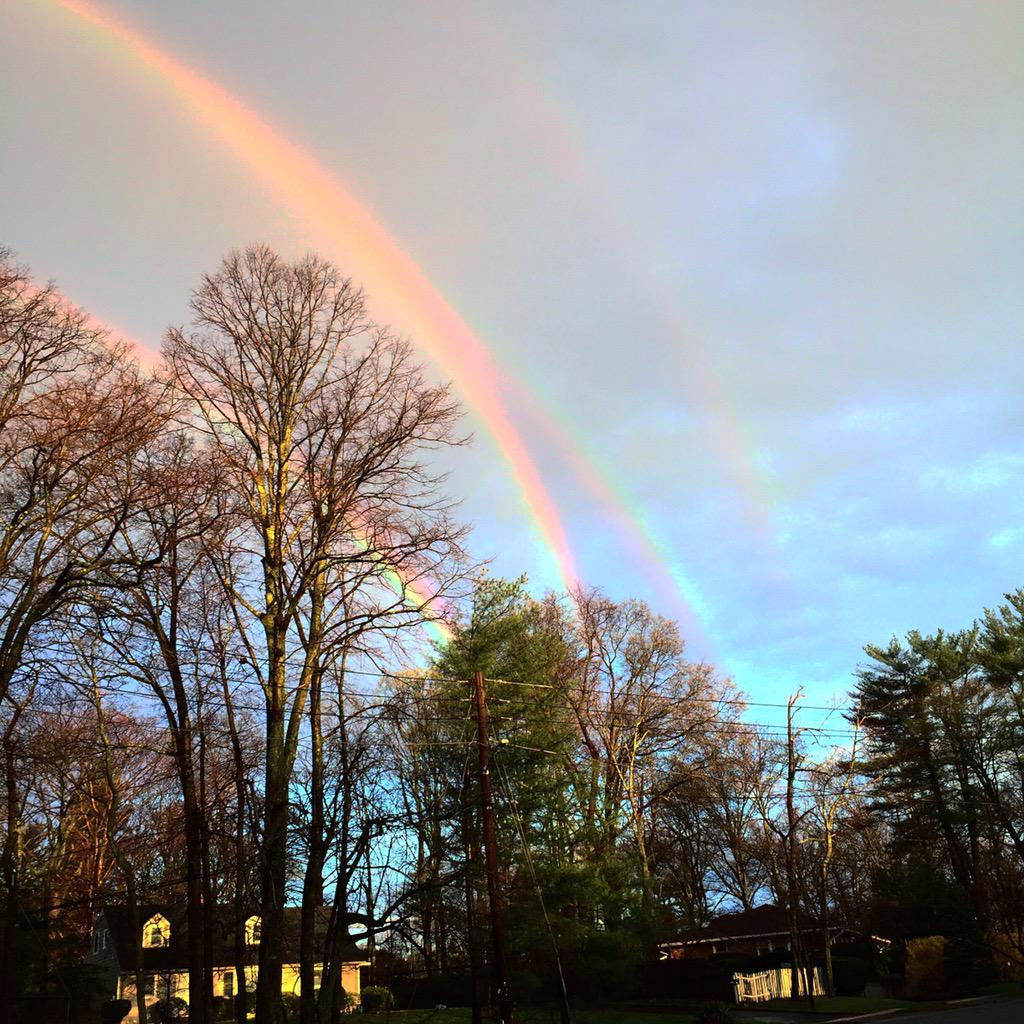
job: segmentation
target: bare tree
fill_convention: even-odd
[[[83,313],[69,309],[52,288],[37,289],[23,271],[0,261],[0,702],[22,666],[35,633],[112,562],[112,539],[132,518],[137,481],[132,467],[140,452],[162,428],[165,412],[158,391],[147,383],[124,349],[87,325]]]
[[[140,457],[136,473],[146,483],[140,490],[140,507],[113,539],[114,564],[101,580],[105,588],[94,603],[96,643],[107,652],[109,671],[125,675],[151,692],[162,710],[173,749],[181,795],[184,828],[189,1001],[193,1024],[204,1024],[213,1004],[213,897],[209,866],[210,825],[202,790],[205,762],[202,736],[204,695],[219,689],[209,621],[210,589],[221,590],[208,558],[232,523],[233,501],[214,458],[196,450],[185,435],[168,431]]]
[[[328,264],[312,256],[290,264],[264,247],[231,254],[193,295],[194,331],[171,330],[165,350],[170,385],[195,405],[191,423],[216,453],[242,506],[243,525],[232,534],[230,556],[222,560],[222,579],[265,702],[266,730],[260,951],[256,999],[257,1024],[270,1024],[279,1014],[290,785],[307,704],[322,661],[336,609],[328,605],[331,575],[347,563],[380,582],[392,568],[416,579],[443,574],[442,564],[456,552],[459,533],[449,521],[447,505],[436,496],[440,478],[422,459],[424,451],[454,443],[457,412],[446,387],[429,385],[406,344],[367,323],[362,294]],[[422,600],[410,612],[405,593],[392,601],[390,610],[408,618],[424,609]]]

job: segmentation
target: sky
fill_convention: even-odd
[[[0,243],[99,319],[155,351],[167,326],[187,321],[188,294],[230,249],[262,241],[291,257],[315,249],[367,288],[372,311],[418,344],[433,374],[453,380],[475,442],[444,461],[476,554],[507,578],[526,572],[535,591],[562,587],[569,573],[617,598],[638,597],[680,622],[692,657],[709,659],[758,701],[782,700],[800,685],[818,703],[844,698],[866,645],[912,629],[961,628],[1024,582],[1021,413],[1024,246],[1024,6],[1017,3],[697,3],[265,2],[6,0],[0,6]]]

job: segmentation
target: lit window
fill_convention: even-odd
[[[260,943],[261,931],[261,920],[259,916],[254,915],[247,920],[245,924],[245,940],[247,945],[257,945]]]
[[[232,997],[234,994],[234,990],[235,976],[233,971],[229,971],[223,975],[222,986],[222,994],[226,997]]]
[[[148,948],[157,948],[167,946],[170,938],[170,924],[161,914],[155,914],[143,927],[143,947]]]

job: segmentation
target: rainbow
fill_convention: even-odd
[[[105,44],[164,83],[251,172],[264,189],[312,230],[327,237],[345,253],[355,254],[360,278],[372,300],[412,335],[415,341],[458,386],[465,402],[489,431],[510,468],[537,531],[565,589],[572,589],[578,579],[565,528],[526,446],[512,422],[502,392],[503,377],[485,346],[412,260],[360,204],[309,154],[287,139],[218,84],[198,73],[89,0],[50,0],[97,34]],[[699,627],[709,614],[695,583],[685,576],[668,549],[634,511],[627,494],[583,452],[573,430],[544,410],[536,417],[551,441],[589,490],[610,512],[635,553],[670,585],[673,599]]]
[[[590,448],[589,440],[565,417],[557,414],[542,406],[531,393],[521,390],[515,393],[517,399],[539,423],[567,465],[611,514],[617,529],[627,541],[635,556],[657,569],[660,596],[691,630],[699,633],[710,648],[707,625],[711,618],[711,610],[698,584],[682,567],[668,544],[660,538],[630,493],[602,464],[600,456]]]
[[[436,644],[443,646],[450,642],[453,635],[451,629],[439,618],[432,616],[439,602],[438,595],[429,593],[420,583],[405,576],[377,550],[364,532],[353,525],[348,532],[357,549],[362,553],[367,553],[380,564],[382,577],[385,582],[409,609],[420,614],[423,628]],[[159,362],[158,357],[146,346],[108,320],[103,320],[83,311],[64,295],[58,295],[58,299],[64,307],[71,311],[84,315],[86,324],[92,329],[127,343],[132,347],[135,356],[146,370],[153,371]]]
[[[783,501],[777,487],[756,461],[760,439],[744,408],[715,364],[715,347],[693,301],[682,304],[679,279],[669,276],[663,268],[673,265],[673,253],[656,250],[647,261],[624,260],[619,264],[624,275],[631,276],[646,299],[645,305],[660,318],[674,345],[676,368],[707,412],[701,427],[705,442],[715,453],[718,464],[744,499],[747,523],[774,564],[775,577],[779,582],[790,579],[773,513]],[[625,252],[650,251],[657,246],[657,232],[639,233],[639,220],[629,214],[600,160],[589,159],[573,115],[559,99],[557,84],[545,78],[542,68],[524,58],[522,50],[510,46],[508,34],[498,34],[485,19],[470,20],[479,45],[496,49],[502,66],[511,65],[516,88],[512,96],[524,115],[521,121],[536,133],[535,151],[544,155],[553,170],[571,184],[575,194],[588,197],[594,217],[611,235],[610,247]],[[579,428],[561,416],[558,405],[546,403],[534,413],[554,444],[578,470],[597,477],[593,494],[613,495],[613,509],[619,519],[632,517],[632,523],[622,529],[636,551],[648,558],[657,552],[667,574],[676,580],[675,602],[682,596],[700,616],[705,609],[695,583],[678,564],[670,547],[636,509],[640,506],[623,483],[600,465],[602,461]],[[474,8],[465,12],[472,19]]]
[[[439,618],[430,616],[440,601],[437,594],[431,595],[421,585],[418,579],[414,581],[409,576],[402,573],[379,552],[365,531],[351,522],[348,526],[348,533],[358,551],[368,556],[380,565],[383,579],[408,608],[421,616],[423,628],[436,644],[443,646],[450,642],[453,636],[451,629]]]
[[[561,518],[524,443],[510,418],[498,386],[502,377],[484,345],[426,278],[425,274],[358,202],[311,156],[285,138],[223,88],[182,63],[109,14],[85,0],[53,0],[130,59],[162,80],[251,172],[270,194],[318,232],[345,241],[358,256],[359,276],[372,300],[404,327],[439,368],[459,385],[464,401],[488,429],[509,466],[532,519],[564,587],[572,587],[578,576]]]

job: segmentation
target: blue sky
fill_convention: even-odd
[[[230,90],[320,159],[366,205],[487,343],[497,361],[568,420],[658,538],[671,568],[701,597],[700,624],[684,615],[693,654],[712,658],[755,698],[774,700],[802,684],[817,702],[846,691],[863,645],[912,628],[960,627],[1024,581],[1021,424],[1024,110],[1023,7],[1014,3],[561,3],[217,3],[112,0],[105,8]],[[0,240],[85,307],[155,347],[167,325],[185,319],[188,292],[228,249],[259,239],[294,254],[315,243],[165,89],[76,29],[74,19],[44,0],[9,0],[0,13],[0,110],[5,138]],[[516,416],[564,516],[583,576],[616,596],[639,596],[675,616],[682,602],[642,563],[521,407]],[[452,463],[451,485],[474,527],[473,546],[503,576],[527,571],[538,589],[556,582],[506,469],[483,431]]]

